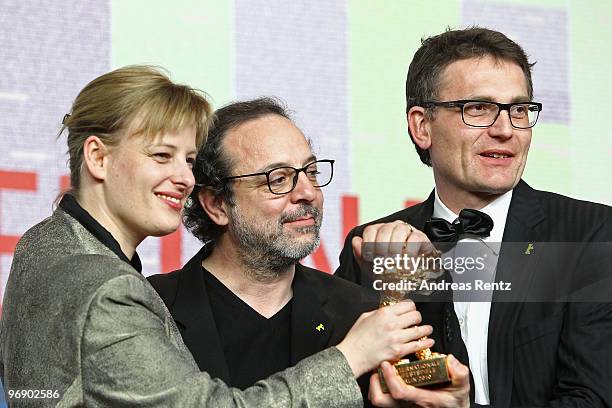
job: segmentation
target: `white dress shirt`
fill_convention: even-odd
[[[480,301],[478,302],[454,302],[454,309],[459,321],[462,337],[467,349],[470,365],[470,370],[474,378],[475,392],[475,403],[485,405],[490,403],[489,396],[487,354],[488,327],[491,301]],[[493,219],[494,225],[489,237],[480,239],[466,238],[460,238],[458,246],[442,256],[456,257],[461,244],[468,242],[483,245],[482,250],[485,255],[485,269],[479,277],[481,279],[494,282],[498,258],[512,195],[512,189],[480,210],[488,215]],[[440,218],[452,223],[459,217],[443,204],[436,190],[433,212],[433,217]]]

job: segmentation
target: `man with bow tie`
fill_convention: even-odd
[[[491,282],[512,282],[512,293],[492,292],[486,301],[471,302],[464,294],[452,293],[453,301],[421,303],[417,306],[426,322],[434,327],[435,349],[445,353],[451,353],[470,368],[471,378],[470,396],[474,406],[514,407],[524,406],[579,407],[612,407],[612,297],[610,289],[610,243],[612,239],[612,209],[608,206],[575,200],[555,194],[533,189],[522,179],[532,136],[542,105],[534,100],[530,64],[523,49],[502,33],[477,27],[461,30],[451,30],[424,40],[410,64],[406,83],[407,117],[411,139],[422,162],[432,168],[436,187],[425,202],[353,229],[347,237],[336,275],[372,289],[373,275],[361,263],[363,243],[414,243],[426,248],[431,243],[446,243],[446,249],[467,242],[479,245],[490,252],[484,269]],[[383,405],[395,406],[390,397],[377,392],[376,400]],[[413,389],[406,387],[406,400],[410,400]]]

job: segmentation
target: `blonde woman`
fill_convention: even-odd
[[[339,346],[325,350],[244,391],[230,388],[198,370],[163,302],[140,273],[141,265],[135,248],[148,236],[161,236],[173,232],[180,224],[183,205],[194,185],[191,166],[205,137],[212,111],[202,94],[186,86],[174,84],[159,69],[134,65],[113,71],[94,79],[79,94],[64,121],[70,159],[71,191],[63,196],[53,214],[26,232],[16,248],[4,299],[0,345],[3,383],[9,406],[153,406],[164,407],[209,406],[295,406],[340,407],[361,405],[361,395],[354,379],[383,362],[417,350],[417,338],[429,332],[429,327],[408,328],[421,320],[412,303],[406,303],[362,316]]]

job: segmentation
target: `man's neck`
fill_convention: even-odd
[[[463,192],[447,191],[443,188],[436,186],[436,191],[440,199],[445,206],[455,214],[458,215],[463,209],[468,208],[478,210],[480,210],[505,193],[494,194],[492,193],[476,193],[464,191]]]
[[[217,242],[211,254],[202,261],[202,266],[212,274],[238,297],[261,315],[267,318],[272,317],[286,305],[293,296],[292,287],[293,278],[295,273],[295,264],[288,266],[286,270],[273,277],[260,278],[243,263],[236,254],[236,250],[225,245],[221,242]]]

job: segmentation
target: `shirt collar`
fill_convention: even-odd
[[[129,264],[140,273],[142,273],[142,265],[138,254],[135,252],[131,260],[123,253],[119,244],[109,231],[105,229],[102,225],[83,208],[71,194],[65,194],[62,198],[59,204],[60,208],[74,218],[103,244],[116,254],[122,260]]]
[[[503,237],[507,217],[512,197],[512,189],[498,197],[486,206],[479,210],[480,211],[485,213],[493,219],[494,225],[489,237],[483,238],[483,241],[492,242],[501,242]],[[458,218],[458,215],[451,211],[441,200],[436,189],[435,194],[433,213],[432,216],[437,218],[441,218],[451,223]]]

